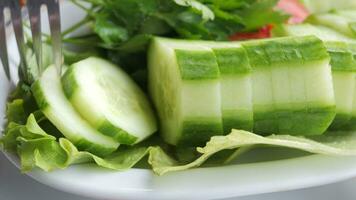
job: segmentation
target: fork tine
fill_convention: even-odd
[[[17,43],[18,48],[20,57],[20,69],[21,69],[25,79],[28,83],[33,82],[32,77],[28,77],[26,76],[30,74],[28,73],[27,72],[27,64],[25,56],[25,46],[23,30],[22,18],[21,11],[21,7],[19,1],[15,0],[16,1],[10,1],[11,18],[13,25],[15,36]]]
[[[38,0],[27,0],[27,5],[29,13],[31,28],[33,42],[33,46],[38,66],[38,70],[40,73],[40,75],[43,71],[42,60],[42,49],[41,20],[41,12],[42,1]]]
[[[49,0],[46,2],[48,11],[50,27],[51,34],[52,46],[54,58],[54,62],[58,72],[61,74],[62,55],[61,38],[61,31],[60,14],[59,1],[57,0]]]
[[[5,73],[9,81],[10,79],[10,74],[8,56],[7,50],[6,31],[6,26],[5,22],[4,11],[7,6],[7,2],[5,1],[0,1],[0,56]]]

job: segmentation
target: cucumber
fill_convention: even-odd
[[[355,78],[356,64],[353,58],[353,56],[347,44],[343,42],[325,42],[326,46],[331,59],[330,63],[332,68],[333,82],[334,90],[335,94],[336,108],[336,115],[334,120],[330,127],[331,130],[335,130],[342,129],[348,122],[351,118],[353,97],[354,95],[355,82]]]
[[[62,82],[65,94],[77,111],[85,119],[94,127],[103,134],[109,136],[119,143],[131,145],[139,142],[156,132],[157,128],[154,114],[150,104],[147,98],[143,92],[126,73],[117,66],[103,59],[91,57],[73,64],[66,72],[62,78]]]
[[[346,44],[350,43],[351,39],[340,38],[336,37],[335,38],[333,34],[329,34],[331,29],[325,28],[321,26],[315,26],[306,24],[308,25],[285,25],[287,30],[284,34],[294,36],[308,34],[312,34],[317,36],[324,40],[329,54],[331,58],[332,75],[333,83],[333,89],[335,94],[336,110],[336,115],[329,129],[334,130],[345,129],[346,125],[351,118],[352,104],[354,92],[355,84],[355,80],[354,76],[355,72],[355,62],[352,54],[350,51],[350,47]],[[339,43],[333,40],[337,40],[340,39]],[[347,43],[341,42],[340,41],[347,41]]]
[[[100,156],[106,155],[118,149],[119,143],[108,137],[103,135],[88,124],[75,110],[66,97],[63,91],[59,76],[55,67],[56,66],[49,66],[43,73],[40,79],[35,82],[32,88],[33,94],[40,109],[45,115],[61,132],[69,140],[80,150],[87,151]]]
[[[291,37],[252,41],[244,42],[243,45],[247,52],[252,68],[253,100],[254,118],[254,132],[262,134],[269,134],[273,133],[280,134],[305,135],[316,135],[324,133],[332,121],[335,115],[335,107],[334,94],[332,88],[331,70],[329,64],[329,57],[321,40],[312,36],[305,36],[303,37]]]
[[[338,41],[351,42],[355,42],[356,40],[352,39],[352,38],[347,36],[332,29],[324,26],[305,23],[305,24],[286,25],[282,25],[278,26],[274,29],[273,29],[272,33],[274,37],[285,36],[302,36],[313,35],[319,38],[324,41]]]
[[[332,10],[349,9],[356,8],[356,1],[352,0],[302,0],[302,1],[307,9],[312,13],[324,13]]]
[[[313,15],[308,18],[308,22],[313,23],[311,24],[323,25],[333,29],[342,33],[350,37],[355,37],[356,35],[356,20],[349,18],[339,14],[336,12],[331,12],[333,13],[329,13],[317,14]]]
[[[220,72],[221,102],[221,108],[224,132],[225,134],[230,133],[232,129],[239,129],[252,131],[253,127],[252,89],[251,68],[246,52],[239,42],[224,42],[204,41],[200,41],[189,41],[188,45],[198,45],[212,49],[216,58]]]
[[[226,44],[218,42],[214,44],[209,43],[205,44],[212,49],[216,57],[220,72],[221,94],[221,105],[223,125],[225,134],[230,133],[232,129],[239,129],[252,131],[253,127],[253,119],[252,96],[252,91],[251,68],[246,52],[242,46],[236,43]]]
[[[352,130],[356,130],[356,72],[354,72],[354,86],[353,99],[352,104],[351,119],[347,125],[346,124],[345,129]],[[356,61],[356,43],[349,43],[348,45],[349,49],[353,56],[354,60],[355,63]]]
[[[253,108],[254,126],[253,128],[254,132],[261,134],[266,133],[264,134],[278,133],[278,124],[274,117],[274,110],[275,112],[274,104],[272,78],[272,71],[266,54],[262,45],[264,41],[256,42],[252,42],[244,43],[243,46],[246,50],[252,69],[252,98]]]
[[[220,74],[217,62],[213,51],[196,43],[192,43],[183,41],[161,38],[154,38],[151,43],[148,54],[149,88],[151,95],[159,116],[161,124],[160,132],[165,141],[173,145],[180,145],[193,146],[202,145],[214,135],[223,135],[223,129],[220,92]]]

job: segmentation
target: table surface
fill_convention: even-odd
[[[0,155],[0,200],[45,200],[49,199],[54,200],[94,200],[58,191],[49,187],[39,183],[27,176],[19,172],[5,157],[1,152]],[[356,182],[356,178],[342,182],[313,188],[284,192],[274,193],[229,199],[230,200],[286,200],[284,199],[293,200],[316,200],[333,199],[352,200],[356,199],[356,192],[355,188]]]

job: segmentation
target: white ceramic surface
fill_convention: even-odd
[[[113,171],[99,168],[92,165],[79,165],[73,166],[65,170],[46,173],[39,170],[35,170],[27,175],[29,175],[40,182],[63,191],[89,197],[103,199],[214,199],[248,195],[310,187],[339,181],[356,176],[356,157],[334,157],[318,155],[311,155],[295,158],[275,161],[259,162],[219,167],[194,169],[181,172],[177,172],[158,177],[149,170],[141,169],[133,169],[128,171],[122,172]],[[1,68],[0,73],[0,124],[3,123],[6,96],[7,96],[10,90],[11,86],[7,81]],[[68,27],[72,23],[79,19],[84,14],[70,6],[72,5],[65,4],[62,10],[64,27]],[[16,49],[15,40],[9,39],[10,52],[13,63],[18,62],[18,55]],[[17,158],[7,154],[10,161],[18,166]],[[16,71],[14,67],[13,72]]]

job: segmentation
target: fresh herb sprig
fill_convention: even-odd
[[[89,47],[90,51],[83,54],[88,55],[91,53],[99,54],[119,65],[134,77],[137,82],[145,84],[146,54],[147,44],[152,36],[160,36],[189,39],[214,40],[228,40],[230,35],[240,32],[247,32],[256,30],[269,24],[277,24],[282,23],[288,19],[288,15],[274,8],[279,0],[143,0],[70,0],[88,13],[86,18],[64,33],[66,36],[84,24],[90,24],[93,32],[81,37],[69,38],[63,39],[67,43]]]

